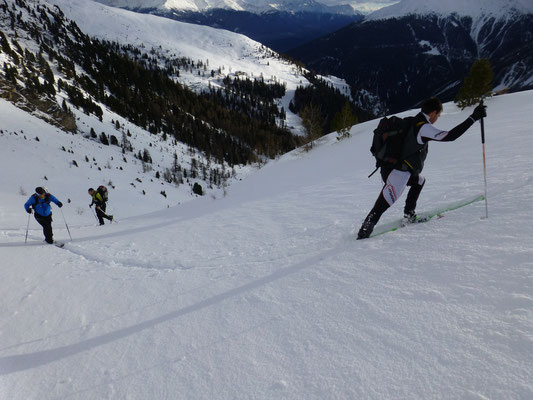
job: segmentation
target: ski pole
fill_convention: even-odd
[[[31,213],[28,213],[28,219],[26,232],[25,239],[25,244],[27,244],[28,233],[30,221]]]
[[[92,208],[93,207],[89,206],[91,208],[93,215],[97,221],[98,222],[99,222],[98,218],[95,212]]]
[[[64,214],[61,208],[60,209],[62,214],[67,230],[68,233],[71,241],[73,240],[69,229],[68,225],[64,216]]]
[[[484,123],[484,119],[482,118],[480,119],[481,133],[482,146],[483,160],[484,180],[484,184],[485,204],[486,216],[484,217],[488,218],[488,210],[487,189],[487,178],[486,165],[485,144],[485,138]],[[483,106],[483,101],[479,104]]]

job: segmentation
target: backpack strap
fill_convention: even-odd
[[[375,169],[368,177],[369,178],[375,174],[377,172],[380,167],[381,166],[377,166]]]
[[[420,129],[424,124],[429,123],[426,121],[420,121],[413,125],[413,127],[417,129],[412,132],[412,133],[416,132],[418,135],[418,133]],[[414,167],[405,159],[408,158],[414,154],[416,154],[416,152],[411,154],[406,155],[402,161],[412,170],[414,170]]]
[[[34,193],[32,196],[34,199],[35,201],[33,205],[32,203],[32,206],[35,210],[36,205],[42,200],[42,202],[49,204],[50,204],[50,193],[46,193],[44,199],[41,199],[38,195]]]
[[[103,203],[105,202],[101,194],[97,191],[95,191],[94,195],[91,197],[93,197],[93,201],[95,204],[99,203]]]

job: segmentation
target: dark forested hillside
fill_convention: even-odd
[[[348,101],[347,97],[336,88],[334,88],[318,76],[309,72],[306,76],[312,85],[297,87],[294,98],[291,102],[290,107],[292,112],[299,114],[308,106],[313,106],[320,115],[321,127],[321,135],[338,130],[338,126],[335,126],[334,119],[336,115],[340,112],[345,104],[349,106],[352,114],[354,115],[358,122],[363,122],[373,118],[373,115],[358,108],[352,103]]]
[[[330,74],[344,78],[351,86],[353,96],[363,108],[380,113],[395,112],[416,106],[428,96],[436,95],[447,101],[453,99],[473,62],[480,58],[487,58],[493,67],[495,75],[494,86],[511,90],[523,90],[531,87],[531,71],[533,67],[533,15],[511,15],[506,19],[487,18],[479,21],[453,14],[447,17],[432,15],[412,15],[400,18],[358,22],[329,35],[292,50],[288,53],[319,74]]]

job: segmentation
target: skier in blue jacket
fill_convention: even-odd
[[[37,187],[34,194],[32,195],[24,205],[26,212],[30,214],[32,213],[32,209],[35,211],[34,216],[36,220],[43,228],[43,232],[45,237],[45,241],[50,244],[54,243],[53,239],[52,222],[52,214],[50,202],[54,202],[60,209],[63,205],[56,197],[49,193],[42,187]]]

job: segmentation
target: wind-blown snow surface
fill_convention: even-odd
[[[486,220],[483,201],[447,214],[444,218],[363,241],[355,241],[355,232],[382,186],[377,176],[366,179],[373,166],[368,149],[374,121],[355,126],[349,139],[337,142],[334,134],[326,137],[310,152],[294,151],[230,187],[227,196],[216,200],[208,197],[145,214],[127,201],[127,191],[116,190],[110,202],[120,223],[98,227],[90,214],[77,215],[75,207],[87,206],[75,193],[86,193],[86,177],[77,169],[61,168],[60,157],[52,152],[37,158],[30,145],[22,146],[15,135],[0,135],[0,169],[10,177],[0,187],[0,250],[2,265],[0,308],[0,398],[7,399],[529,399],[533,398],[533,180],[532,91],[488,99],[488,117],[485,122],[490,217]],[[420,212],[484,193],[479,123],[454,143],[431,143],[425,171],[427,181],[419,203]],[[24,245],[27,216],[22,207],[28,196],[21,196],[16,181],[27,190],[42,183],[37,171],[49,171],[50,190],[63,200],[69,196],[76,200],[62,208],[73,238],[70,243],[61,212],[54,206],[55,238],[68,241],[64,249],[44,244],[36,222],[30,219],[29,244]],[[1,101],[2,123],[11,130],[16,123],[45,142],[61,134]],[[470,112],[448,104],[436,126],[449,129],[464,119]],[[400,218],[403,204],[397,204],[384,215],[381,224]]]

